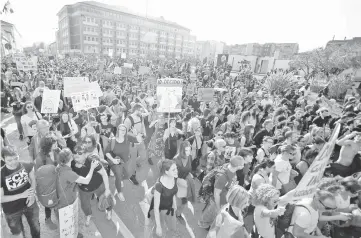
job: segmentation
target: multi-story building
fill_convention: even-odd
[[[195,49],[196,53],[195,54],[196,58],[202,61],[206,61],[208,63],[214,62],[218,54],[223,54],[224,50],[224,46],[225,44],[224,42],[212,41],[198,41],[197,40]]]
[[[85,1],[76,3],[72,5],[66,5],[58,12],[58,31],[57,35],[58,45],[58,50],[62,53],[73,52],[77,51],[86,54],[93,54],[108,55],[111,51],[115,57],[125,52],[128,57],[153,57],[184,58],[193,57],[194,53],[196,37],[190,34],[190,29],[173,22],[165,20],[163,17],[157,18],[136,14],[123,7],[112,6],[92,1]]]
[[[335,46],[339,47],[344,46],[349,46],[349,49],[351,49],[353,54],[358,57],[361,57],[361,37],[355,37],[352,39],[346,40],[348,39],[340,40],[334,40],[327,42],[326,47],[327,48]]]
[[[293,55],[297,54],[299,50],[299,46],[298,43],[266,43],[262,45],[261,56],[264,56],[275,57],[282,60],[287,59],[291,59]]]

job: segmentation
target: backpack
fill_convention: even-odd
[[[306,206],[299,204],[287,204],[285,208],[286,209],[283,215],[278,217],[276,227],[277,229],[276,234],[276,238],[279,238],[285,235],[285,237],[293,237],[293,235],[289,232],[286,230],[291,226],[292,216],[293,218],[293,213],[297,205],[298,206],[303,207],[307,209],[309,212],[309,210]]]
[[[142,123],[143,119],[144,118],[140,117],[140,121],[136,123],[134,121],[134,119],[130,114],[127,118],[130,120],[131,124],[131,126],[129,130],[130,132],[132,130],[135,124],[141,123]],[[125,122],[125,119],[124,120]]]
[[[202,181],[202,184],[200,188],[199,193],[200,198],[207,202],[209,201],[211,197],[213,197],[215,181],[218,174],[226,174],[226,170],[228,166],[228,163],[224,164],[213,169],[207,174],[206,174]]]
[[[35,176],[36,180],[36,191],[38,198],[39,201],[44,207],[51,208],[57,205],[59,201],[59,196],[57,190],[57,186],[59,174],[55,166],[50,164],[48,165],[44,165],[39,168],[36,172]]]

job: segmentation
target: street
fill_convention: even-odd
[[[154,236],[149,231],[151,228],[145,225],[145,217],[139,204],[144,198],[145,190],[143,186],[136,186],[127,180],[124,184],[123,190],[126,201],[122,202],[116,197],[116,204],[113,210],[112,221],[106,219],[105,213],[98,210],[96,200],[92,200],[92,208],[93,216],[91,220],[90,226],[86,227],[84,223],[85,217],[79,205],[79,231],[87,238],[99,237],[108,238],[122,237],[127,238],[148,238],[157,237],[154,232]],[[204,204],[200,203],[193,204],[195,216],[187,207],[184,211],[184,216],[190,229],[188,229],[177,221],[177,230],[174,232],[165,232],[163,227],[163,237],[172,237],[186,238],[190,237],[205,238],[208,231],[198,227],[197,222]],[[5,130],[12,145],[17,148],[21,161],[30,162],[27,146],[25,142],[18,140],[19,136],[14,118],[11,114],[2,114],[2,118],[1,127]],[[40,214],[41,237],[59,237],[59,233],[58,229],[54,231],[49,230],[45,223],[45,218],[44,209],[39,202]],[[5,219],[2,219],[2,237],[12,237],[9,232]],[[25,218],[23,218],[25,230],[25,237],[30,237],[30,233],[28,225]],[[151,187],[154,180],[150,171],[147,181],[148,186]],[[114,177],[110,177],[110,183],[112,192],[114,193]],[[57,220],[53,213],[52,220],[57,223]],[[198,191],[200,184],[197,180],[196,185]],[[193,237],[188,230],[192,231]]]

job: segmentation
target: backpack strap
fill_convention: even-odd
[[[310,214],[312,216],[311,212],[307,206],[300,204],[296,204],[294,209],[295,211],[296,207],[302,207],[307,209],[307,210]],[[293,227],[295,223],[294,224],[294,220],[292,224],[292,221],[290,225],[286,230],[287,232],[291,226],[292,227]],[[291,222],[292,220],[293,218],[294,210],[291,218]]]
[[[112,153],[115,147],[115,140],[117,139],[113,138],[111,140],[111,151]]]

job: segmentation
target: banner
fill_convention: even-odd
[[[29,71],[37,71],[37,63],[38,59],[37,56],[28,57],[24,56],[16,56],[18,57],[14,57],[15,62],[18,70]]]
[[[90,87],[89,79],[86,77],[65,77],[63,78],[64,88],[64,95],[65,97],[69,97],[73,94],[76,93],[80,93],[82,92],[91,90],[91,85]]]
[[[61,91],[59,90],[44,90],[41,108],[41,113],[57,113],[58,111],[59,104],[60,100],[60,95]]]
[[[340,128],[341,127],[338,122],[335,128],[330,139],[323,147],[313,162],[310,166],[305,174],[295,189],[291,193],[287,199],[287,200],[291,201],[300,200],[300,199],[313,197],[319,185],[321,180],[323,177],[326,166],[327,166],[335,145],[337,139],[339,134]]]
[[[115,67],[114,70],[114,74],[121,74],[122,72],[121,67]]]
[[[198,91],[197,100],[200,101],[208,102],[213,101],[214,93],[214,89],[212,88],[199,88]]]
[[[157,111],[160,112],[181,112],[182,102],[182,93],[183,81],[182,79],[174,78],[164,78],[162,79],[158,79],[157,82],[157,104],[158,106]]]
[[[86,91],[88,92],[76,93],[72,94],[71,98],[72,100],[73,107],[75,112],[82,110],[87,110],[91,108],[99,107],[99,100],[97,96],[97,92],[95,91]]]
[[[59,226],[60,234],[60,238],[77,238],[78,234],[78,198],[77,198],[74,203],[70,205],[63,208],[59,209],[59,222],[60,228]]]
[[[148,74],[150,72],[150,68],[145,66],[140,66],[139,69],[139,74],[141,75]]]

